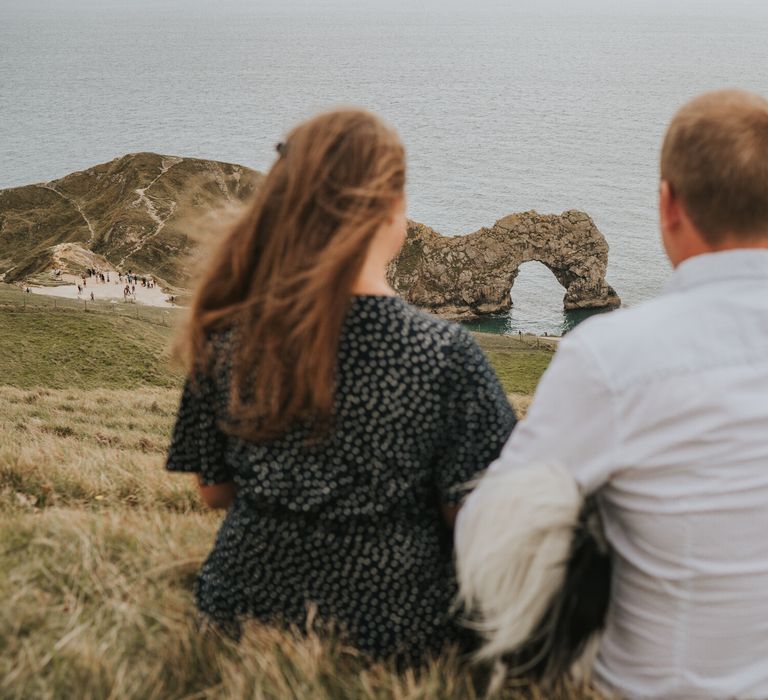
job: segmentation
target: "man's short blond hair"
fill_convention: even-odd
[[[679,110],[669,126],[663,145],[661,159],[661,178],[669,184],[695,225],[709,243],[716,244],[731,236],[744,240],[768,238],[768,101],[755,94],[736,90],[725,90],[705,94],[690,101]]]

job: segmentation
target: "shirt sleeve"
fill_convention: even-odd
[[[166,463],[166,469],[171,471],[199,473],[202,485],[210,485],[232,481],[233,476],[225,460],[225,452],[227,436],[219,427],[216,412],[216,392],[213,378],[199,374],[194,379],[188,378],[184,386]]]
[[[448,389],[446,433],[435,462],[435,480],[441,502],[447,505],[457,505],[465,494],[465,486],[492,462],[499,454],[516,423],[515,414],[493,369],[483,352],[469,333],[461,328],[455,345],[451,350],[452,355],[445,378]]]
[[[592,493],[601,487],[620,466],[617,447],[619,443],[619,426],[616,417],[616,399],[594,352],[578,337],[563,339],[555,356],[540,382],[528,412],[504,447],[499,458],[490,466],[492,470],[547,463],[557,463],[566,467],[586,494]]]

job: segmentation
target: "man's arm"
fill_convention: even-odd
[[[578,335],[563,340],[553,360],[541,380],[526,418],[514,430],[497,460],[490,467],[491,471],[547,463],[559,464],[567,468],[584,492],[591,493],[600,487],[618,466],[619,427],[616,415],[616,400],[604,372],[591,348]]]

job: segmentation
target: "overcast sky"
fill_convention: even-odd
[[[302,16],[324,14],[364,14],[467,15],[548,14],[577,15],[594,13],[607,14],[676,14],[768,17],[768,2],[764,0],[0,0],[0,7],[30,12],[53,8],[65,11],[116,8],[139,11],[166,9],[191,11],[210,10],[216,12],[238,11],[253,14],[273,14]]]

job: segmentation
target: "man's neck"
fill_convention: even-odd
[[[732,240],[713,246],[709,252],[722,252],[728,250],[753,249],[764,249],[768,248],[768,237],[764,236],[758,236],[753,239],[743,240]]]
[[[673,267],[676,267],[687,260],[701,255],[736,250],[747,250],[768,249],[768,236],[756,236],[752,238],[739,237],[739,238],[730,237],[723,241],[713,244],[706,243],[702,240],[696,245],[691,247],[674,263]]]

